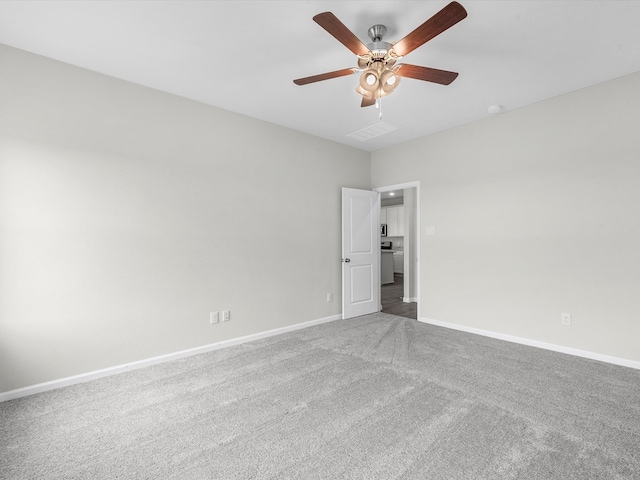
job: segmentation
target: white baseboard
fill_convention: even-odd
[[[453,323],[447,322],[421,317],[420,322],[484,336],[553,351],[604,362],[636,369],[640,370],[640,362],[587,351],[544,342],[476,328]]]
[[[340,314],[266,331],[202,346],[145,359],[138,361],[55,380],[0,393],[0,402],[6,401],[63,387],[85,382],[104,377],[177,359],[208,352],[224,348],[305,328],[341,319],[343,315]]]
[[[403,302],[406,303],[417,303],[418,301],[417,297],[403,297]]]

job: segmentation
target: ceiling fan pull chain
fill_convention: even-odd
[[[382,120],[382,101],[381,97],[378,97],[376,100],[376,108],[379,109],[379,120]]]

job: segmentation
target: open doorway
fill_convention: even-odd
[[[380,192],[381,254],[381,285],[380,289],[381,311],[409,318],[418,319],[420,307],[419,296],[420,272],[418,255],[419,247],[419,182],[411,182],[404,184],[394,185],[373,189]]]

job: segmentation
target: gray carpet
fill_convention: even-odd
[[[343,321],[339,321],[0,404],[0,478],[5,479],[573,479],[640,479],[640,371],[550,352],[441,328],[384,313]]]

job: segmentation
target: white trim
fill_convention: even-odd
[[[416,303],[417,301],[417,297],[403,297],[403,302],[406,303]]]
[[[341,319],[340,314],[266,331],[189,349],[158,356],[112,367],[63,378],[17,389],[0,393],[0,402],[6,401],[59,388],[89,381],[169,361],[212,351],[219,349],[281,334]]]
[[[411,181],[398,184],[384,186],[378,187],[371,189],[374,191],[382,192],[391,191],[410,188],[419,187],[421,181],[417,180],[415,181]]]
[[[573,348],[505,334],[476,328],[458,324],[431,319],[423,317],[418,321],[425,323],[493,338],[543,349],[604,362],[636,369],[640,370],[640,362],[622,358]]]

